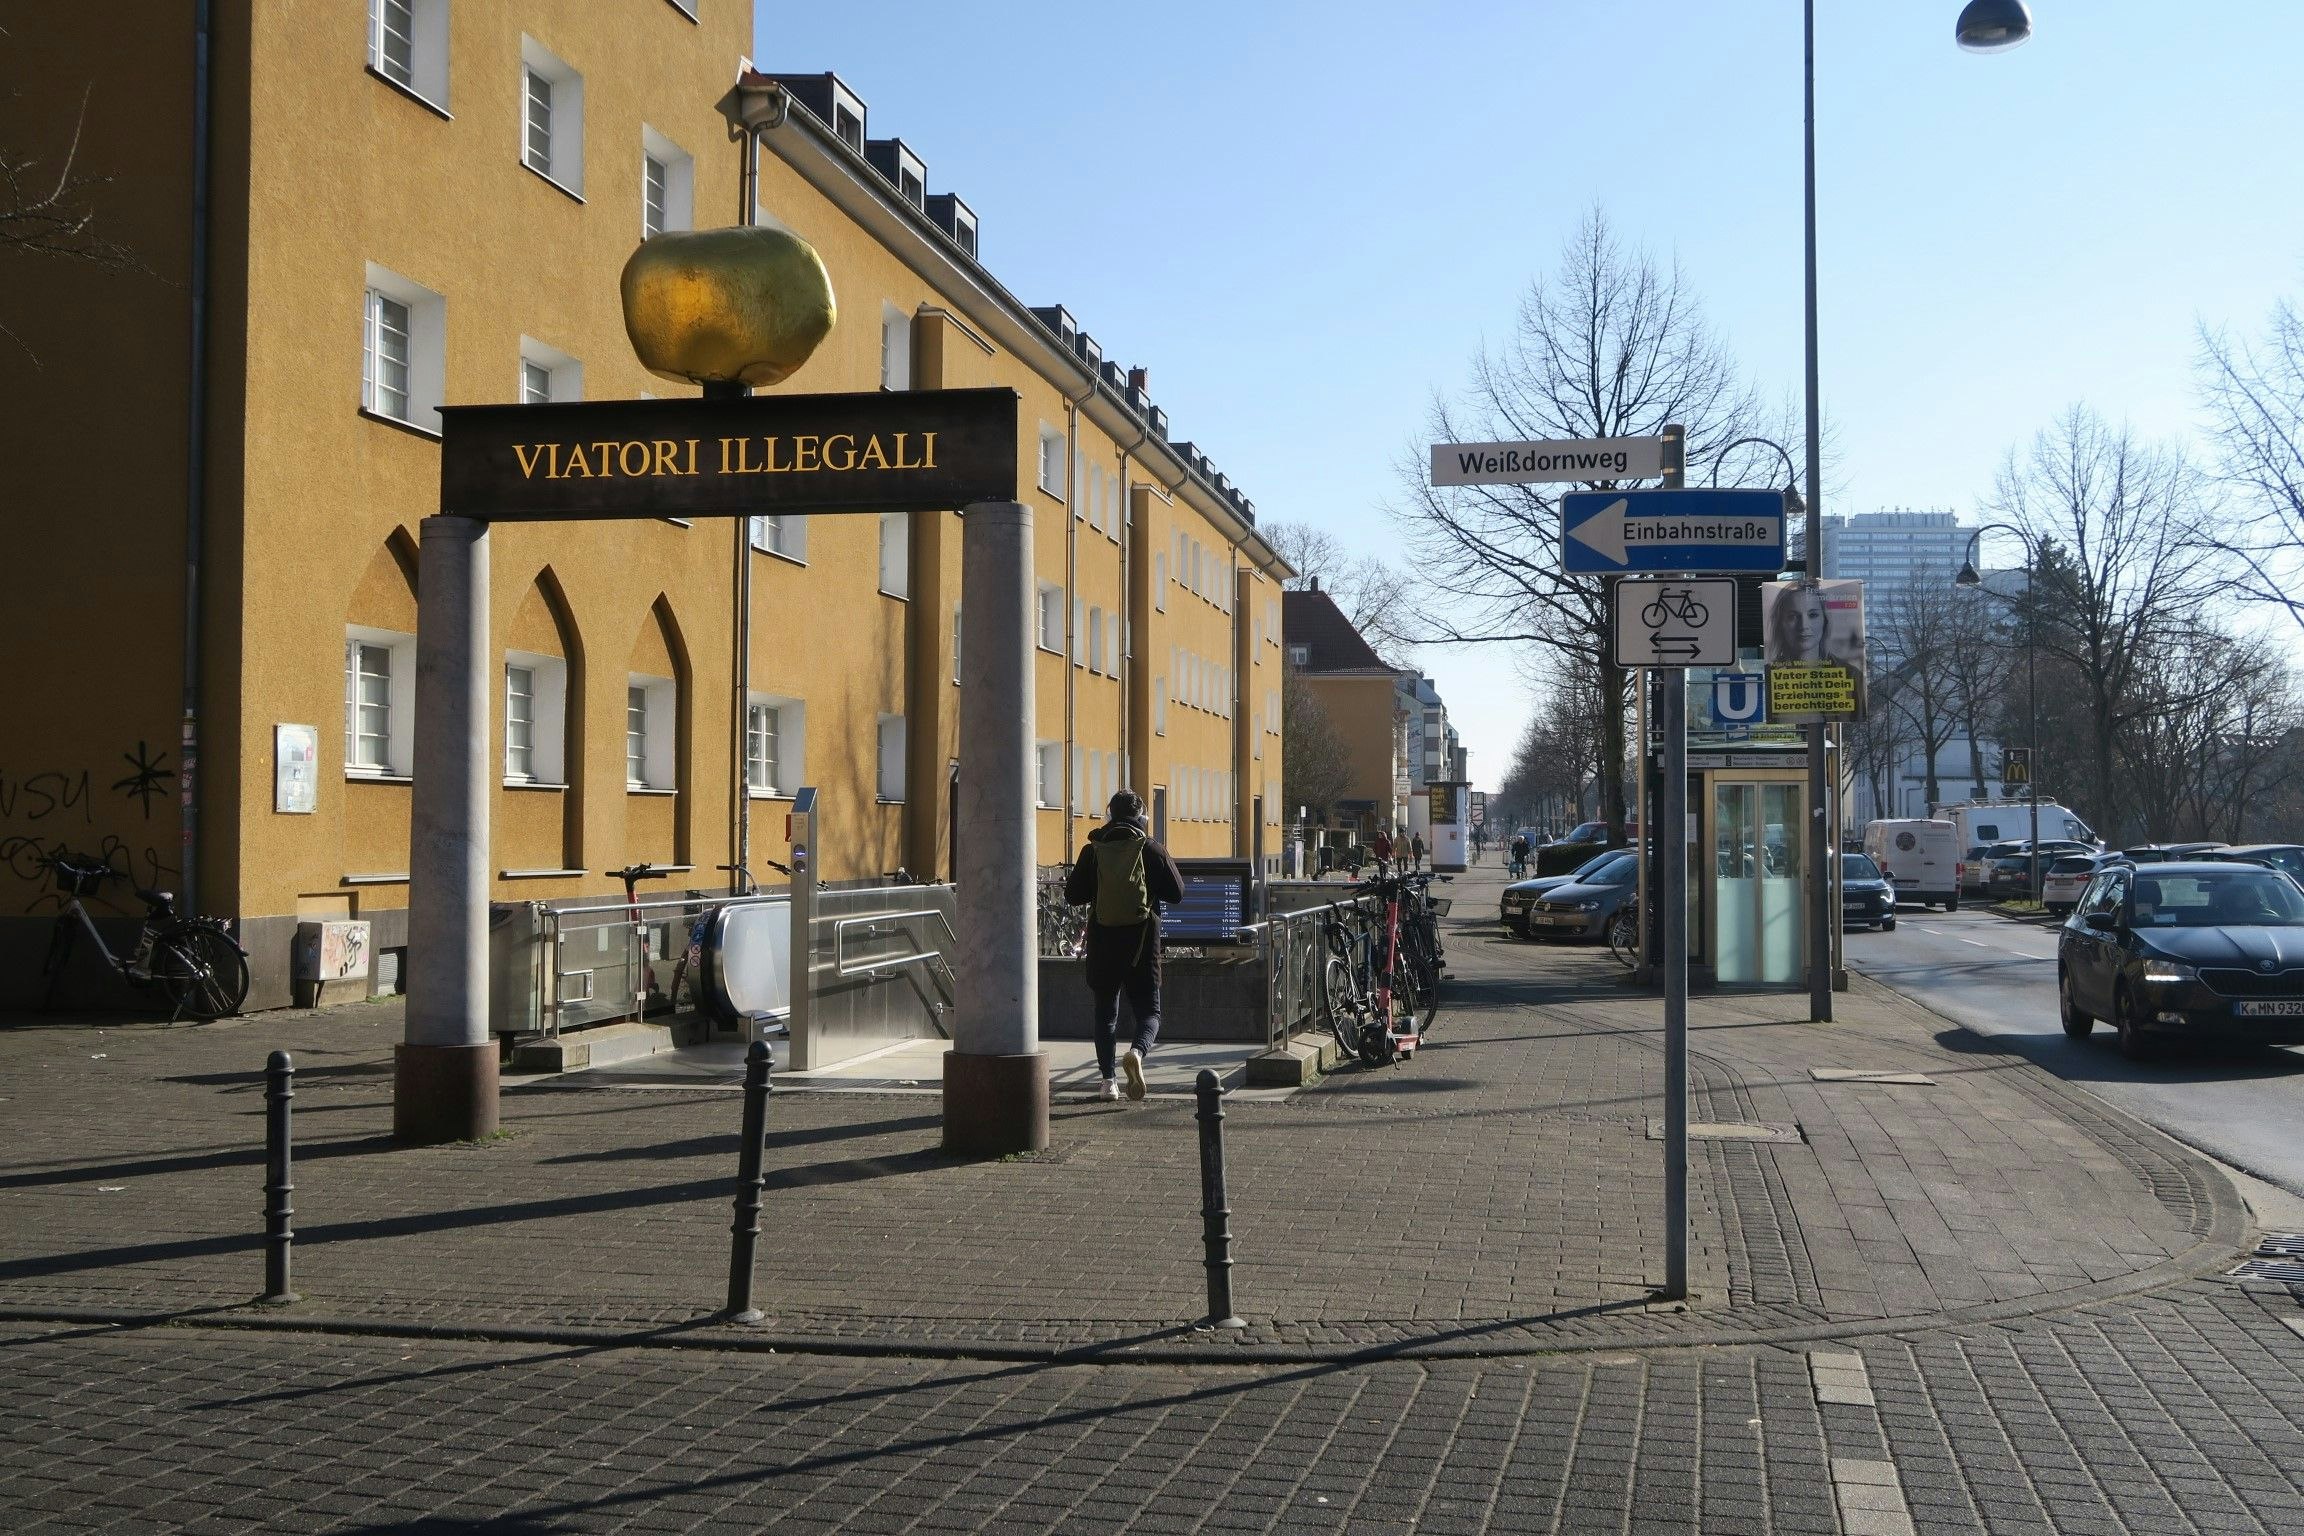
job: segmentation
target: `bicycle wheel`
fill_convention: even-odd
[[[250,986],[250,972],[245,958],[227,935],[215,928],[199,924],[187,924],[166,930],[156,937],[150,959],[151,975],[177,1013],[208,1021],[238,1013]]]
[[[1355,1058],[1359,1054],[1365,1008],[1344,959],[1332,954],[1326,958],[1324,969],[1324,989],[1327,1002],[1327,1023],[1342,1056]]]
[[[1438,963],[1432,952],[1429,939],[1418,928],[1409,930],[1406,948],[1410,972],[1416,985],[1418,1029],[1418,1035],[1428,1034],[1437,1011],[1440,979]]]
[[[1610,917],[1606,932],[1608,946],[1616,959],[1628,968],[1636,968],[1639,961],[1639,949],[1637,913],[1627,906]]]

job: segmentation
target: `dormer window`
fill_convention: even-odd
[[[862,153],[864,134],[863,117],[848,109],[846,102],[835,102],[833,127],[836,136],[858,152]]]
[[[865,140],[864,151],[867,159],[888,183],[895,187],[902,199],[921,211],[926,212],[925,163],[898,138]]]

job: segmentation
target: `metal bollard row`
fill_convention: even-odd
[[[1205,1265],[1207,1272],[1207,1316],[1199,1326],[1207,1330],[1245,1328],[1246,1322],[1233,1311],[1231,1278],[1232,1269],[1230,1220],[1223,1139],[1223,1093],[1217,1073],[1204,1068],[1195,1079],[1202,1185]]]
[[[760,1236],[765,1178],[763,1168],[768,1103],[771,1092],[771,1049],[765,1041],[754,1041],[746,1054],[740,1151],[725,1321],[757,1325],[765,1316],[753,1301],[756,1252]]]
[[[292,1213],[291,1118],[294,1070],[291,1056],[283,1051],[271,1052],[266,1069],[266,1137],[267,1159],[265,1190],[265,1288],[257,1303],[265,1305],[285,1305],[301,1299],[291,1288]]]

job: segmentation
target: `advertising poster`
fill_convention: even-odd
[[[314,726],[298,724],[277,724],[275,731],[275,811],[286,814],[313,814],[316,808],[318,730]]]
[[[1865,619],[1861,581],[1824,580],[1815,582],[1775,582],[1762,585],[1764,653],[1768,676],[1768,717],[1777,724],[1861,717],[1865,708]]]

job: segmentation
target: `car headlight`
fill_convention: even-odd
[[[2167,960],[2155,959],[2147,961],[2143,978],[2148,983],[2171,984],[2197,980],[2197,969],[2190,965]]]
[[[1598,900],[1589,900],[1576,903],[1576,910],[1587,913],[1597,911],[1601,904]]]

